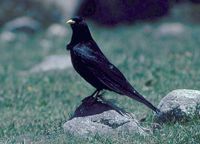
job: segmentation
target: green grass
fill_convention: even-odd
[[[70,117],[83,98],[91,93],[94,89],[79,77],[72,68],[65,70],[23,75],[24,71],[28,71],[33,66],[41,61],[48,55],[66,53],[66,58],[69,53],[65,51],[65,46],[70,39],[70,33],[66,38],[60,39],[52,39],[51,47],[47,49],[41,47],[40,41],[45,38],[43,31],[42,33],[31,36],[25,40],[19,39],[11,43],[7,43],[1,42],[0,47],[0,143],[26,143],[30,142],[41,143],[104,143],[108,144],[113,143],[196,143],[200,142],[200,119],[195,119],[190,122],[182,124],[178,123],[174,124],[165,124],[161,130],[157,130],[151,135],[143,137],[136,134],[131,135],[121,134],[118,137],[104,138],[97,136],[86,140],[78,139],[63,132],[62,126],[66,120]],[[199,37],[200,33],[200,27],[196,25],[186,24],[187,29],[187,33],[178,37],[156,37],[155,30],[164,22],[160,21],[155,23],[148,23],[150,30],[149,32],[144,31],[147,24],[138,24],[131,26],[122,26],[112,29],[106,29],[90,24],[91,30],[95,39],[105,54],[125,75],[132,85],[149,100],[156,105],[169,92],[175,89],[183,88],[194,89],[199,89],[200,83],[200,59],[200,48],[199,50],[200,41]],[[147,120],[143,125],[147,127],[151,127],[153,113],[143,105],[122,96],[110,92],[106,92],[105,97],[111,100],[117,105],[134,114],[139,118],[147,115]]]

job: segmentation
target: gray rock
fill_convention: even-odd
[[[88,137],[98,135],[103,136],[107,136],[116,135],[119,133],[125,133],[129,134],[138,133],[142,135],[146,135],[148,130],[140,126],[140,125],[133,115],[127,113],[113,105],[108,102],[94,99],[93,102],[84,101],[76,110],[74,114],[71,119],[66,122],[63,127],[65,132],[76,136],[83,137]]]
[[[55,24],[50,25],[48,29],[47,28],[46,36],[50,38],[61,38],[66,37],[67,33],[68,33],[67,28],[62,25],[58,24],[55,23]]]
[[[31,68],[30,72],[33,73],[41,72],[41,71],[43,72],[53,70],[63,70],[67,68],[72,66],[71,62],[70,57],[68,57],[65,55],[53,55],[46,57],[42,62],[36,65],[32,68]]]
[[[155,116],[155,120],[158,122],[162,122],[160,123],[167,122],[184,121],[197,116],[198,118],[200,115],[200,91],[195,90],[179,89],[180,90],[175,90],[171,92],[166,96],[162,99],[158,106],[159,109],[161,110],[162,114]]]
[[[7,31],[3,31],[0,35],[0,40],[3,42],[8,43],[13,41],[16,40],[16,35],[12,32]]]
[[[29,17],[25,16],[21,17],[19,17],[6,23],[4,27],[5,32],[6,31],[10,31],[14,32],[19,31],[30,33],[33,33],[39,30],[40,26],[40,23],[37,21]]]
[[[157,34],[155,35],[159,37],[172,36],[180,36],[186,32],[186,29],[184,25],[180,23],[166,23],[164,24],[163,24],[157,29],[155,34]]]

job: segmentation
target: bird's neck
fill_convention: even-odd
[[[88,27],[86,26],[82,27],[74,28],[72,28],[73,32],[70,44],[75,45],[82,42],[87,42],[93,39],[92,38],[92,37]]]

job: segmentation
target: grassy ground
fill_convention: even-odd
[[[40,44],[41,39],[44,39],[43,32],[27,38],[22,38],[8,44],[1,42],[0,49],[0,143],[27,143],[31,142],[42,143],[120,143],[198,143],[200,140],[200,120],[195,119],[190,122],[182,124],[165,124],[161,130],[156,130],[154,134],[145,137],[134,134],[132,135],[121,134],[117,137],[108,138],[96,137],[87,140],[83,140],[64,134],[62,127],[64,123],[70,116],[83,98],[91,93],[94,89],[79,77],[72,68],[61,71],[53,71],[42,73],[30,74],[22,75],[22,72],[26,71],[39,62],[46,56],[54,54],[61,54],[66,53],[66,58],[68,54],[65,50],[66,40],[69,41],[70,35],[63,39],[53,39],[50,48],[42,48]],[[176,37],[160,37],[155,34],[156,29],[164,22],[160,22],[144,24],[138,24],[131,26],[122,26],[112,29],[101,28],[90,24],[93,35],[95,39],[106,55],[125,75],[132,85],[149,100],[156,105],[166,94],[172,90],[182,88],[195,89],[199,89],[200,83],[200,59],[200,48],[199,50],[200,41],[199,37],[200,33],[200,27],[196,25],[186,24],[187,33]],[[153,113],[143,105],[129,99],[107,91],[105,98],[110,99],[119,106],[135,114],[139,118],[147,115],[148,119],[143,125],[150,127]]]

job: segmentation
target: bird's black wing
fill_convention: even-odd
[[[109,90],[114,91],[120,94],[127,95],[131,95],[131,92],[132,94],[134,90],[133,88],[129,83],[121,72],[112,64],[111,64],[98,47],[95,42],[90,42],[88,43],[80,44],[75,47],[74,50],[75,53],[79,58],[82,62],[84,65],[85,70],[89,72],[88,75],[91,74],[95,76],[102,84],[106,88]]]
[[[75,55],[81,60],[83,65],[84,65],[85,71],[87,71],[89,76],[90,75],[95,76],[95,79],[102,84],[104,88],[118,93],[124,95],[126,95],[144,104],[150,108],[157,113],[160,113],[160,110],[155,107],[141,95],[133,88],[123,75],[114,65],[110,63],[98,47],[95,42],[87,42],[89,43],[80,44],[74,48]]]

